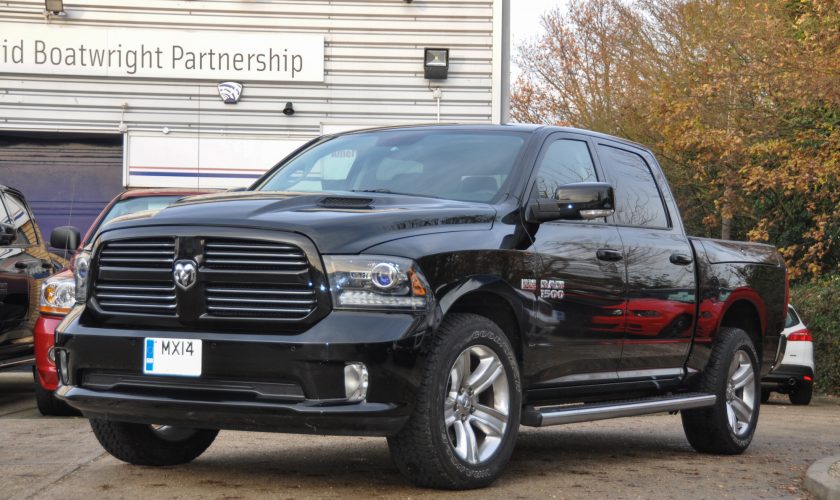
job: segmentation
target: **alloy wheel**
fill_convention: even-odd
[[[738,350],[733,357],[729,367],[727,387],[725,392],[727,417],[729,426],[735,435],[740,437],[748,434],[756,404],[755,371],[749,355],[743,350]]]
[[[477,465],[488,461],[499,449],[508,429],[510,409],[510,391],[506,370],[498,355],[489,346],[475,345],[467,348],[459,354],[450,370],[447,395],[444,401],[444,421],[450,444],[456,456],[468,464]]]

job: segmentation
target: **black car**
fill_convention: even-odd
[[[426,126],[373,130],[319,138],[295,151],[246,191],[186,198],[163,210],[107,226],[96,239],[91,260],[77,264],[78,304],[57,329],[59,396],[89,417],[96,437],[113,456],[136,465],[172,465],[195,459],[212,443],[219,429],[386,436],[398,468],[419,485],[448,488],[486,486],[501,474],[513,450],[519,425],[541,426],[666,411],[681,411],[686,435],[697,451],[734,454],[747,449],[757,425],[761,378],[778,359],[786,305],[785,269],[779,253],[770,246],[687,237],[669,187],[652,153],[641,145],[585,130],[524,126]]]
[[[21,191],[0,184],[0,369],[34,364],[33,329],[38,317],[38,301],[40,285],[43,280],[61,267],[61,262],[50,254]]]

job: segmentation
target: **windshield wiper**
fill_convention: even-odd
[[[354,189],[350,191],[352,192],[356,192],[375,193],[398,194],[406,194],[404,193],[395,193],[389,189],[385,188],[379,188],[375,189]]]

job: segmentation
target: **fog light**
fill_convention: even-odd
[[[68,357],[66,352],[62,350],[63,351],[59,351],[59,357],[58,370],[62,385],[69,385]]]
[[[344,372],[345,384],[345,391],[348,402],[356,402],[363,401],[366,397],[368,386],[368,372],[366,366],[362,363],[350,363],[345,366]]]

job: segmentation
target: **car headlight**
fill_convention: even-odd
[[[87,287],[91,256],[91,254],[86,250],[79,253],[76,257],[73,264],[73,272],[75,281],[76,293],[76,302],[83,305],[86,301],[87,295]]]
[[[42,284],[40,293],[39,308],[40,312],[55,315],[66,315],[76,303],[76,282],[74,277],[57,275],[46,279]]]
[[[412,260],[398,257],[367,255],[353,256],[334,255],[323,257],[325,264],[335,309],[376,309],[420,311],[426,309],[432,299],[432,294],[427,282],[417,266]]]

